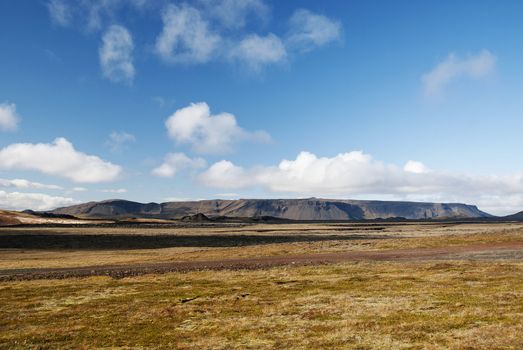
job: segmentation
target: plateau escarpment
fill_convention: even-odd
[[[70,215],[82,218],[131,218],[129,217],[168,219],[180,219],[184,217],[200,214],[210,218],[215,217],[270,217],[293,220],[354,220],[400,218],[411,219],[477,218],[492,217],[473,205],[457,203],[436,203],[388,201],[336,200],[311,198],[309,199],[249,199],[227,200],[210,200],[160,203],[141,203],[123,200],[109,200],[98,202],[91,202],[52,210],[51,214]]]

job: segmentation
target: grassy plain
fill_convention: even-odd
[[[389,249],[441,247],[478,243],[523,242],[523,224],[517,223],[487,224],[421,224],[411,223],[409,224],[374,224],[370,225],[354,224],[306,224],[252,225],[225,227],[206,226],[200,227],[180,227],[158,228],[82,227],[70,228],[40,227],[0,228],[0,244],[2,236],[36,234],[68,235],[69,239],[75,241],[73,235],[85,236],[93,235],[92,243],[83,249],[72,249],[58,245],[53,249],[2,249],[0,245],[0,269],[77,267],[86,266],[183,261],[256,257],[261,256],[353,251],[373,251]],[[160,248],[148,249],[143,247],[147,242],[147,237],[153,239],[158,236],[167,237],[174,237],[174,242],[157,243]],[[97,248],[96,241],[103,237],[113,237],[117,235],[126,235],[120,239],[110,243],[102,249]],[[138,237],[141,241],[137,245],[146,240],[140,249],[124,249],[125,243]],[[230,239],[220,246],[214,241],[205,240],[219,235]],[[177,242],[176,237],[197,237],[189,244],[185,241]],[[287,242],[281,244],[273,241],[280,236],[286,238]],[[263,235],[262,241],[248,241],[248,237],[259,237]]]
[[[306,266],[290,266],[251,270],[196,271],[184,273],[153,274],[121,279],[102,277],[74,278],[59,280],[11,281],[0,283],[0,349],[57,348],[73,349],[82,348],[138,349],[151,348],[178,349],[436,349],[522,349],[523,345],[523,262],[520,252],[500,254],[493,252],[485,255],[453,255],[431,259],[349,262],[330,265]],[[0,229],[0,237],[9,234],[118,235],[123,233],[139,236],[198,236],[202,246],[182,246],[151,249],[119,249],[110,246],[103,249],[3,249],[0,253],[0,270],[42,267],[68,267],[98,265],[221,259],[294,254],[456,246],[481,243],[523,242],[523,224],[387,224],[371,226],[350,224],[328,225],[321,224],[263,225],[236,227],[164,228],[139,229],[101,228],[70,229],[42,228]],[[200,237],[215,235],[241,237],[224,246],[214,246]],[[320,236],[323,240],[272,242],[266,236],[301,236]],[[262,243],[244,237],[264,236]]]

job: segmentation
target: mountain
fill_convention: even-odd
[[[502,218],[508,220],[513,221],[523,221],[523,211],[519,212],[518,213],[506,216],[505,216]]]
[[[123,200],[109,200],[98,202],[92,202],[51,210],[50,214],[70,215],[81,218],[122,218],[137,217],[144,218],[177,219],[198,214],[202,214],[208,217],[224,216],[229,217],[271,217],[294,220],[349,220],[399,218],[415,219],[450,218],[478,218],[491,217],[491,215],[481,211],[476,206],[457,203],[436,203],[381,201],[336,200],[311,198],[309,199],[249,199],[227,200],[211,200],[157,203],[149,203],[145,204]]]

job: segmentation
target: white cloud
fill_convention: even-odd
[[[103,189],[99,190],[99,192],[106,193],[115,193],[120,194],[129,192],[127,191],[129,190],[122,188],[118,189]]]
[[[260,187],[271,192],[304,196],[333,197],[343,197],[348,198],[361,197],[388,198],[401,200],[454,201],[480,204],[485,209],[494,209],[492,213],[510,213],[520,204],[523,197],[523,174],[496,176],[486,176],[458,174],[434,171],[419,162],[409,161],[403,167],[374,160],[370,155],[356,151],[336,155],[332,158],[320,157],[308,152],[302,152],[293,160],[283,160],[276,166],[262,166],[246,169],[225,160],[219,161],[200,174],[199,179],[204,185],[215,188],[232,189],[251,187]]]
[[[253,71],[259,71],[264,65],[284,62],[287,55],[286,49],[280,38],[271,33],[263,37],[256,34],[250,35],[242,40],[231,50],[230,55],[231,59],[239,61]]]
[[[49,185],[36,182],[32,182],[28,180],[24,179],[4,179],[0,178],[0,187],[13,187],[23,189],[31,188],[40,189],[48,189],[57,190],[64,189],[60,186],[54,185]]]
[[[78,183],[95,183],[115,180],[121,173],[121,167],[103,160],[96,156],[86,154],[75,150],[72,144],[64,138],[56,138],[52,144],[40,143],[36,144],[24,143],[11,144],[0,150],[0,170],[32,170],[41,172],[50,175],[66,178]]]
[[[427,173],[430,171],[423,163],[417,161],[413,161],[411,160],[407,162],[403,168],[404,171],[410,173],[420,174]]]
[[[266,36],[251,34],[238,41],[234,36],[224,37],[220,34],[220,28],[213,27],[211,19],[214,19],[226,27],[237,28],[243,27],[245,19],[249,13],[254,12],[261,16],[269,10],[262,1],[254,0],[217,0],[202,2],[204,10],[184,4],[179,6],[171,4],[164,9],[162,16],[164,25],[161,33],[157,38],[155,48],[156,52],[165,62],[172,63],[198,64],[216,60],[228,60],[242,63],[250,69],[258,72],[263,65],[284,61],[286,56],[286,49],[279,37],[271,33]]]
[[[55,196],[51,196],[46,194],[38,193],[5,192],[0,190],[0,207],[5,209],[14,210],[32,209],[33,210],[46,210],[53,209],[57,207],[72,205],[78,203],[78,202],[71,198]]]
[[[16,105],[12,103],[0,103],[0,130],[5,131],[13,131],[17,129],[18,125],[20,119],[16,112]]]
[[[341,23],[322,15],[317,14],[305,9],[296,10],[289,21],[290,30],[287,34],[287,44],[292,48],[304,52],[310,51],[315,48],[320,47],[335,41],[340,41],[342,36],[342,27]]]
[[[257,18],[265,19],[270,11],[268,6],[261,0],[200,0],[200,1],[204,7],[206,13],[220,22],[224,27],[235,29],[245,27],[247,18],[251,15]]]
[[[170,153],[165,156],[164,161],[161,165],[152,170],[152,174],[161,177],[173,177],[180,171],[186,169],[195,169],[204,168],[206,165],[206,161],[201,158],[188,158],[185,154],[181,153]]]
[[[341,23],[310,11],[302,9],[295,12],[289,21],[289,30],[284,43],[278,35],[271,33],[264,35],[252,33],[245,36],[234,32],[244,26],[249,15],[254,15],[260,18],[265,18],[269,12],[268,6],[262,0],[216,0],[202,1],[203,10],[198,8],[184,4],[179,6],[171,4],[166,7],[162,16],[164,25],[161,33],[157,38],[155,48],[158,55],[165,61],[171,63],[189,63],[193,64],[204,63],[214,60],[226,60],[242,64],[254,72],[259,72],[264,65],[286,62],[288,49],[304,52],[323,46],[331,42],[341,40],[342,27]]]
[[[277,166],[261,167],[250,169],[244,169],[227,161],[221,161],[211,166],[201,177],[204,183],[213,187],[226,188],[240,188],[246,186],[262,186],[274,192],[298,193],[304,195],[334,195],[395,192],[402,187],[407,177],[417,176],[393,165],[388,165],[373,160],[371,156],[358,151],[347,153],[339,154],[333,158],[320,157],[308,152],[302,152],[293,160],[282,160]]]
[[[203,64],[214,61],[225,63],[239,63],[258,73],[264,65],[285,62],[289,52],[306,52],[341,39],[342,26],[340,22],[304,9],[295,11],[289,20],[289,28],[283,41],[277,33],[257,33],[252,30],[252,22],[257,19],[267,24],[271,10],[264,0],[203,0],[188,2],[169,3],[165,1],[135,0],[49,0],[47,4],[52,21],[62,26],[78,27],[88,32],[98,31],[113,23],[124,23],[130,12],[142,15],[147,11],[151,13],[161,12],[163,26],[154,43],[154,51],[163,61],[172,64]],[[135,75],[132,53],[134,45],[132,36],[124,26],[112,25],[104,35],[103,42],[99,49],[100,62],[104,76],[113,81],[131,83]]]
[[[446,87],[455,80],[462,78],[479,79],[487,77],[495,71],[496,63],[496,56],[489,51],[485,49],[474,55],[470,55],[464,58],[460,58],[453,53],[449,54],[446,59],[436,65],[430,72],[426,73],[422,76],[423,87],[425,95],[430,96],[438,95],[443,92]]]
[[[135,75],[135,71],[132,54],[134,47],[132,36],[125,27],[117,25],[112,25],[105,33],[102,38],[102,44],[99,49],[99,57],[103,75],[110,80],[116,82],[132,83]]]
[[[67,26],[71,23],[72,15],[71,10],[69,6],[65,1],[61,0],[51,0],[47,5],[50,17],[51,17],[52,22],[61,26]]]
[[[240,188],[257,185],[257,180],[250,178],[251,172],[245,170],[241,167],[234,165],[231,161],[222,160],[215,163],[199,176],[200,181],[204,183],[206,186],[225,189],[232,188]]]
[[[128,144],[133,143],[137,140],[136,139],[135,136],[126,132],[113,132],[109,135],[109,139],[106,143],[106,144],[110,149],[113,152],[120,152],[124,150],[127,146]]]
[[[210,108],[205,102],[193,103],[187,107],[178,110],[168,118],[165,124],[168,131],[168,135],[179,144],[190,144],[195,152],[201,153],[214,154],[231,152],[233,144],[242,140],[251,140],[265,142],[270,142],[270,136],[263,131],[249,132],[238,126],[234,115],[227,113],[222,113],[215,115],[211,115]]]
[[[165,61],[171,63],[204,63],[212,59],[215,52],[218,48],[221,41],[221,36],[210,30],[208,22],[202,18],[199,10],[186,4],[179,6],[173,4],[169,4],[162,13],[163,27],[161,34],[157,38],[155,48],[158,55]]]

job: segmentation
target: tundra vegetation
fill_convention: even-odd
[[[141,227],[16,227],[0,229],[0,349],[54,348],[114,348],[253,349],[276,348],[303,349],[379,349],[383,348],[428,349],[521,349],[523,343],[523,223],[407,223],[339,224],[219,225],[193,225]],[[15,272],[20,276],[35,269],[72,268],[101,265],[134,267],[161,262],[214,261],[218,263],[234,258],[248,260],[254,257],[289,257],[289,262],[283,266],[189,271],[115,278],[95,275],[83,278],[41,279],[8,278]],[[397,256],[380,260],[368,259],[340,261],[334,264],[293,264],[293,256],[364,251],[369,252],[398,252]],[[54,246],[14,248],[17,242],[13,237],[39,235],[54,240]],[[430,256],[406,255],[401,253],[437,248],[450,250]],[[68,246],[68,240],[89,236],[88,244],[75,247]],[[144,243],[147,248],[120,246],[125,239]],[[159,240],[158,247],[151,247],[149,239],[172,236],[175,240]],[[473,247],[465,252],[451,251],[451,247]],[[217,245],[216,236],[227,243]]]

